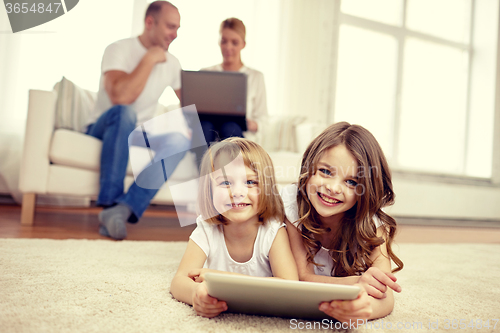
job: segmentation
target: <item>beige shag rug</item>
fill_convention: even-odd
[[[186,242],[167,242],[84,240],[6,239],[0,239],[0,332],[208,332],[283,332],[321,330],[334,331],[331,326],[321,322],[293,321],[289,319],[231,314],[224,314],[214,319],[207,319],[196,316],[190,306],[176,301],[169,293],[170,282],[186,246]],[[395,332],[416,331],[449,332],[500,332],[500,324],[493,319],[500,319],[500,245],[482,244],[405,244],[395,246],[406,267],[396,276],[404,291],[396,296],[396,305],[392,314],[382,319],[373,321],[358,329],[359,332],[387,331],[391,327]],[[460,319],[466,325],[466,329],[460,329]],[[483,327],[487,319],[491,328]],[[479,330],[479,319],[483,322]]]

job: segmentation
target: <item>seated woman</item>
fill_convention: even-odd
[[[242,21],[236,18],[229,18],[222,22],[220,28],[220,46],[223,59],[222,64],[215,65],[201,70],[218,71],[232,71],[244,73],[248,76],[247,89],[247,116],[246,123],[247,131],[244,136],[250,137],[258,131],[263,126],[262,123],[267,115],[267,107],[265,87],[263,74],[244,65],[241,59],[241,51],[246,45],[245,39],[246,33],[245,26]],[[228,121],[221,121],[215,118],[207,116],[200,116],[200,120],[206,142],[210,145],[211,142],[223,140],[229,137],[243,137],[243,129],[236,122]]]

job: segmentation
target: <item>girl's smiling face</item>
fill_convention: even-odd
[[[310,178],[306,184],[306,189],[308,198],[323,222],[329,221],[331,217],[337,221],[344,215],[342,214],[352,208],[357,203],[357,196],[356,192],[358,183],[358,164],[355,158],[347,149],[344,145],[338,145],[327,150],[319,160],[314,175]]]
[[[218,213],[226,218],[227,221],[233,223],[258,222],[259,195],[260,193],[257,173],[244,164],[243,159],[240,154],[236,159],[216,170],[212,175],[212,190],[213,204]]]

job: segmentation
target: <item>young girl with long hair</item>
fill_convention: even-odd
[[[396,230],[396,221],[382,209],[393,204],[395,195],[392,186],[390,169],[380,146],[371,133],[361,126],[342,122],[330,126],[311,142],[303,155],[299,179],[298,183],[285,187],[281,193],[285,209],[287,228],[293,252],[297,265],[300,280],[341,284],[360,284],[363,290],[355,301],[336,301],[320,304],[320,310],[340,321],[380,318],[390,313],[394,305],[392,290],[400,293],[401,287],[395,282],[396,278],[393,273],[403,268],[403,262],[393,253],[392,244]],[[391,260],[398,267],[391,271]]]
[[[238,138],[229,138],[210,147],[202,159],[198,198],[199,209],[201,214],[197,219],[197,226],[191,235],[184,255],[171,285],[171,293],[176,299],[192,305],[197,314],[206,317],[214,317],[227,309],[227,304],[209,296],[204,281],[204,274],[210,270],[264,277],[276,277],[286,279],[298,280],[298,275],[284,223],[283,203],[277,192],[273,165],[269,155],[257,144],[249,140]]]

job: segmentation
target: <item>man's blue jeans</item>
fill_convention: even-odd
[[[159,187],[153,189],[140,187],[135,181],[126,193],[124,193],[124,180],[129,159],[129,136],[136,126],[136,113],[128,106],[116,105],[101,115],[99,119],[88,127],[87,134],[102,140],[103,144],[101,153],[100,188],[97,205],[107,207],[119,203],[124,204],[130,208],[133,214],[129,220],[131,222],[136,222],[142,215],[157,192]],[[148,169],[152,171],[149,175],[158,175],[156,171],[162,169],[161,178],[149,183],[155,183],[161,185],[171,175],[190,147],[190,140],[181,134],[177,132],[148,137],[150,143],[155,142],[150,146],[161,147],[155,151],[155,156],[169,156],[160,162],[154,164],[140,175],[148,175]],[[135,136],[131,141],[131,145],[144,145],[144,137]],[[172,151],[181,152],[173,155],[168,153]]]

